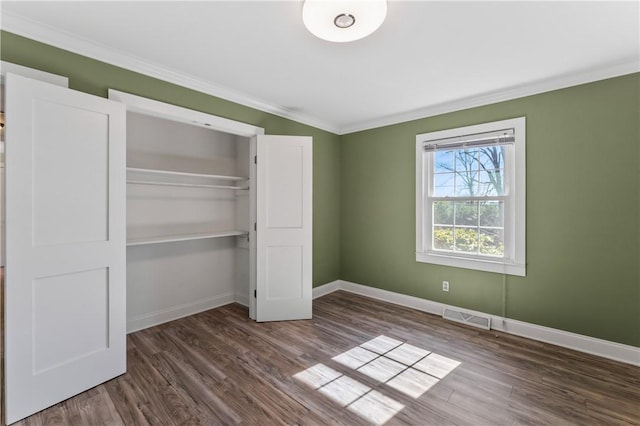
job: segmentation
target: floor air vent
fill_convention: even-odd
[[[489,330],[490,328],[490,317],[482,315],[475,313],[466,312],[458,308],[445,307],[443,313],[443,318],[454,321]]]

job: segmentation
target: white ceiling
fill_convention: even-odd
[[[306,30],[301,21],[302,1],[116,2],[0,2],[3,29],[105,61],[335,132],[345,133],[624,74],[640,70],[640,11],[639,2],[483,2],[389,1],[387,20],[377,32],[357,42],[336,44],[317,39]]]

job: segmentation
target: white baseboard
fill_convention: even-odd
[[[561,330],[507,318],[503,322],[503,318],[499,316],[492,316],[491,323],[493,329],[515,335],[571,349],[638,366],[640,366],[640,348],[632,346]]]
[[[242,305],[246,307],[249,307],[249,296],[248,294],[244,294],[236,293],[235,296],[235,302]]]
[[[236,294],[232,293],[226,293],[220,295],[187,303],[181,305],[173,306],[170,308],[132,317],[127,319],[127,333],[131,333],[140,330],[167,322],[215,308],[234,302]]]
[[[312,298],[315,299],[335,291],[341,289],[341,285],[342,281],[337,279],[336,281],[330,282],[317,287],[314,287],[312,293]]]
[[[503,332],[575,350],[634,365],[640,366],[640,348],[560,330],[507,318],[491,315],[491,328]],[[313,299],[317,298],[337,290],[342,290],[387,302],[392,303],[441,316],[446,304],[354,283],[341,280],[337,280],[313,289]],[[477,312],[478,314],[487,315],[487,313]]]

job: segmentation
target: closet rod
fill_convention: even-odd
[[[247,186],[229,186],[221,185],[199,184],[184,183],[166,182],[145,181],[133,180],[127,180],[127,183],[131,184],[146,185],[169,186],[184,187],[207,188],[223,189],[236,190],[247,190],[250,188]]]

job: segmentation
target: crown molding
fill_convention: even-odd
[[[457,111],[515,99],[561,89],[597,81],[633,73],[640,72],[640,61],[636,58],[605,66],[563,75],[502,90],[495,91],[476,96],[469,97],[422,108],[341,127],[339,131],[341,135],[387,126]]]
[[[0,29],[123,68],[265,112],[285,118],[339,135],[347,134],[401,123],[471,108],[515,99],[629,74],[640,71],[640,61],[636,58],[600,67],[554,77],[518,86],[460,99],[396,114],[384,116],[369,120],[343,125],[328,122],[275,105],[221,85],[217,85],[193,76],[143,60],[139,58],[77,36],[7,12],[2,11],[1,16]]]
[[[193,76],[156,64],[89,40],[25,18],[6,12],[2,10],[0,25],[3,30],[94,59],[116,66],[220,98],[242,105],[285,118],[323,130],[336,134],[339,132],[339,127],[307,115],[294,112],[284,107],[263,101],[221,85],[217,85]]]

